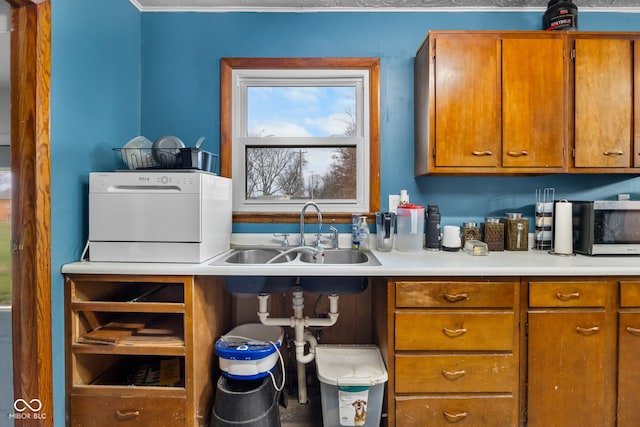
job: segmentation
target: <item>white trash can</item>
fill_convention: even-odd
[[[380,425],[384,392],[384,384],[388,378],[387,372],[378,347],[374,345],[317,345],[316,350],[316,360],[317,374],[321,384],[321,395],[323,422],[323,427],[356,426],[365,426],[376,427]]]

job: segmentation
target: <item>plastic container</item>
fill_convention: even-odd
[[[316,364],[318,377],[321,385],[321,397],[323,421],[323,427],[356,426],[379,426],[381,420],[384,385],[388,378],[387,372],[378,347],[374,345],[317,345],[316,350]]]
[[[281,427],[278,402],[279,392],[274,388],[271,378],[264,378],[248,381],[241,381],[221,376],[217,383],[214,405],[212,411],[209,427],[232,427],[236,426],[249,427]],[[274,370],[279,378],[275,381],[281,382],[279,370]]]
[[[251,380],[266,377],[275,366],[279,359],[279,349],[282,344],[283,336],[283,328],[276,326],[268,326],[258,323],[238,325],[215,342],[215,351],[219,358],[219,365],[223,375],[233,379],[242,380]]]
[[[547,5],[547,9],[543,16],[542,24],[544,30],[552,31],[557,30],[578,30],[578,7],[570,0],[550,0]]]
[[[408,252],[417,252],[422,250],[424,237],[424,206],[411,204],[400,206],[397,207],[397,241],[396,246],[399,251]]]

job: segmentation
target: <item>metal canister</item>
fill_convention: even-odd
[[[500,222],[500,218],[492,217],[487,217],[483,225],[483,240],[487,245],[488,251],[504,251],[505,239],[505,223]]]
[[[511,251],[528,251],[528,219],[522,217],[522,213],[507,213],[504,220],[506,229],[505,232],[505,249]]]

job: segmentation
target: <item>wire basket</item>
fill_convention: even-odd
[[[126,169],[130,170],[145,169],[192,169],[210,172],[215,172],[217,168],[219,156],[210,152],[195,148],[115,148],[113,149],[116,159],[117,165],[117,169]]]

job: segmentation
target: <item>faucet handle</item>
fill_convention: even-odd
[[[283,240],[282,245],[285,246],[289,246],[289,242],[288,237],[290,234],[291,233],[274,233],[273,236],[276,237],[283,237]]]
[[[338,230],[337,228],[333,226],[329,226],[329,230],[331,231],[331,238],[332,248],[335,249],[339,249],[339,237]]]

